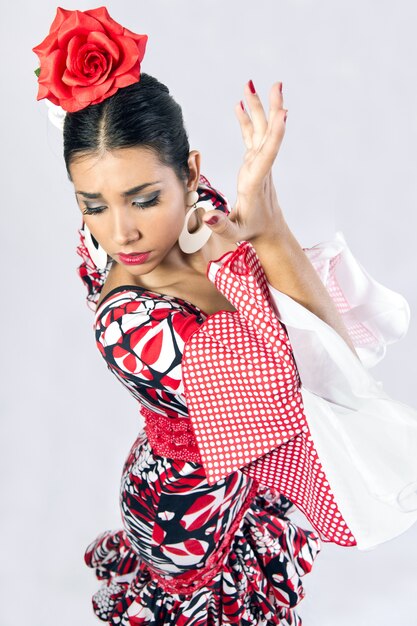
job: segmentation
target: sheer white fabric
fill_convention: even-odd
[[[410,319],[410,308],[404,297],[373,279],[352,254],[342,233],[338,230],[333,239],[304,250],[327,289],[344,321],[358,356],[354,354],[339,334],[325,322],[287,295],[268,284],[277,317],[285,324],[293,349],[302,384],[301,390],[306,416],[318,453],[342,514],[356,539],[358,549],[367,550],[404,532],[417,521],[417,410],[392,398],[384,391],[382,383],[374,379],[368,370],[384,357],[387,345],[399,340],[407,333]]]

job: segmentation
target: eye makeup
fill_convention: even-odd
[[[147,200],[136,199],[132,201],[133,205],[141,209],[145,209],[149,207],[156,206],[160,201],[160,194],[159,192]],[[85,203],[83,210],[82,209],[83,214],[89,215],[93,215],[98,214],[103,212],[106,207],[104,206],[91,206]]]

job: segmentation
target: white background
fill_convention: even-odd
[[[416,407],[415,357],[417,345],[417,209],[416,202],[417,140],[416,39],[417,7],[414,1],[246,0],[125,0],[106,3],[112,17],[133,31],[150,35],[142,69],[166,83],[182,107],[192,148],[202,152],[202,173],[234,203],[236,177],[244,149],[233,108],[242,96],[244,83],[251,78],[266,105],[271,83],[282,79],[288,117],[286,135],[273,170],[278,196],[291,229],[304,247],[315,245],[341,229],[353,253],[374,278],[407,297],[413,315],[407,337],[389,348],[386,358],[372,371],[392,397]],[[140,427],[136,403],[108,371],[96,348],[92,328],[93,313],[85,305],[85,289],[75,271],[80,260],[75,253],[80,216],[65,170],[59,132],[47,122],[45,102],[36,102],[38,59],[31,49],[45,38],[56,12],[55,2],[2,2],[1,19],[1,165],[3,266],[1,290],[1,511],[0,626],[92,626],[99,623],[91,608],[91,595],[98,587],[94,574],[83,562],[84,549],[102,530],[121,527],[117,496],[122,465]],[[324,544],[311,573],[303,579],[307,595],[298,608],[305,626],[366,626],[417,625],[417,527],[370,552]],[[102,4],[67,1],[63,8],[85,10]]]

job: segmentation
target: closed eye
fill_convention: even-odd
[[[101,213],[106,207],[90,207],[86,206],[82,213],[86,215],[92,215]]]
[[[159,194],[149,200],[144,202],[134,201],[133,200],[132,204],[143,209],[148,207],[157,205],[160,201]]]
[[[157,205],[160,201],[159,193],[149,200],[141,202],[136,200],[132,202],[132,205],[142,209],[145,209],[149,207]],[[106,206],[90,207],[87,204],[82,212],[87,215],[93,215],[102,213]]]

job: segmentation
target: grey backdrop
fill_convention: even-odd
[[[279,198],[291,228],[303,246],[313,245],[342,230],[355,256],[376,279],[407,297],[413,315],[407,337],[391,347],[374,372],[392,396],[416,407],[415,357],[417,344],[416,170],[417,166],[416,2],[409,1],[215,0],[107,1],[111,16],[133,31],[150,35],[142,69],[166,82],[183,109],[192,148],[202,151],[202,172],[233,201],[243,145],[233,109],[250,77],[266,102],[271,83],[282,79],[288,118],[286,135],[273,171]],[[80,259],[75,254],[80,215],[64,169],[59,132],[47,122],[45,102],[36,102],[37,84],[33,71],[39,63],[30,49],[45,37],[56,11],[55,2],[1,2],[1,112],[3,257],[1,323],[2,390],[1,399],[1,581],[0,625],[62,626],[99,624],[90,607],[92,593],[98,588],[93,571],[84,566],[83,551],[99,532],[120,526],[118,490],[122,464],[140,427],[135,401],[109,373],[93,342],[92,313],[85,304],[85,289],[75,271]],[[298,608],[306,626],[360,626],[417,625],[417,527],[369,553],[325,544],[305,582],[306,596]],[[63,8],[85,10],[102,4],[67,1]],[[308,522],[298,514],[293,518],[308,527]]]

